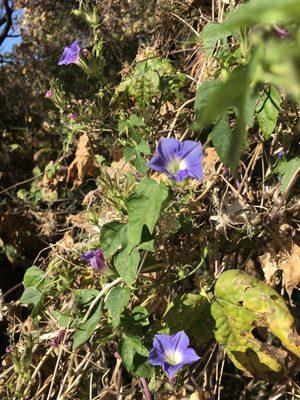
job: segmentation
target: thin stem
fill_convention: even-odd
[[[146,400],[152,400],[152,396],[148,386],[147,382],[145,378],[140,378],[140,380],[142,387],[143,392]]]

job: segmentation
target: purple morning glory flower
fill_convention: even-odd
[[[179,182],[184,180],[189,177],[195,178],[199,180],[203,180],[203,173],[202,164],[203,152],[201,144],[190,140],[180,141],[174,138],[161,138],[158,144],[155,155],[151,159],[148,164],[149,167],[165,174],[172,179]]]
[[[47,90],[47,91],[45,95],[46,98],[51,98],[53,94],[51,89]]]
[[[189,345],[189,338],[183,330],[173,335],[159,334],[155,335],[153,343],[153,348],[150,352],[148,362],[152,365],[161,366],[168,376],[170,378],[179,370],[185,365],[193,363],[199,360],[200,358],[193,349],[188,347]]]
[[[79,57],[80,49],[77,38],[73,43],[65,47],[62,55],[58,63],[58,65],[68,65],[72,63],[78,63]]]
[[[101,272],[105,269],[106,265],[103,252],[101,249],[98,249],[94,251],[92,250],[85,252],[82,256],[83,261],[91,263],[90,264],[92,269],[94,269],[96,271]]]

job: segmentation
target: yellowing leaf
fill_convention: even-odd
[[[255,329],[268,328],[271,333],[279,338],[283,346],[298,357],[300,356],[300,338],[296,332],[294,320],[283,299],[277,292],[267,285],[239,270],[229,270],[220,275],[215,287],[215,297],[212,303],[211,311],[216,323],[215,337],[220,344],[224,345],[229,356],[237,368],[241,369],[253,376],[267,380],[278,379],[284,371],[288,356],[288,352],[281,348],[277,348],[256,338],[254,334]]]

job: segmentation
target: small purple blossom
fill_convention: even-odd
[[[277,157],[278,159],[282,159],[284,155],[284,153],[282,150],[277,153]]]
[[[9,353],[13,352],[13,346],[9,345],[10,346],[6,347],[6,353]]]
[[[173,335],[159,334],[155,335],[153,343],[153,347],[150,352],[148,362],[152,365],[161,366],[167,374],[169,378],[172,378],[174,374],[184,366],[184,365],[193,363],[199,360],[200,358],[192,348],[189,348],[189,338],[183,330]]]
[[[94,251],[92,250],[85,252],[82,256],[83,261],[85,262],[89,262],[92,269],[99,272],[103,272],[104,268],[105,270],[106,265],[103,252],[101,249],[98,249]]]
[[[62,55],[58,63],[58,65],[68,65],[72,63],[78,63],[79,57],[80,49],[77,38],[73,43],[65,47]]]
[[[45,97],[47,98],[51,98],[53,94],[51,89],[47,90],[47,92],[45,93]]]
[[[165,174],[170,178],[178,182],[182,181],[189,177],[195,178],[199,180],[203,180],[203,171],[202,164],[203,152],[201,144],[190,140],[180,141],[174,138],[161,138],[158,144],[155,154],[151,159],[148,164],[149,167]]]
[[[69,116],[70,119],[74,121],[77,119],[78,115],[77,113],[71,113]]]

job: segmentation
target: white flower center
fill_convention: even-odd
[[[173,351],[166,352],[165,357],[165,359],[168,364],[175,365],[179,364],[182,360],[183,359],[182,354],[180,351],[176,350],[175,352]]]
[[[172,160],[169,163],[167,168],[169,173],[172,175],[175,175],[178,171],[186,169],[186,164],[184,160],[181,160],[176,158]]]

